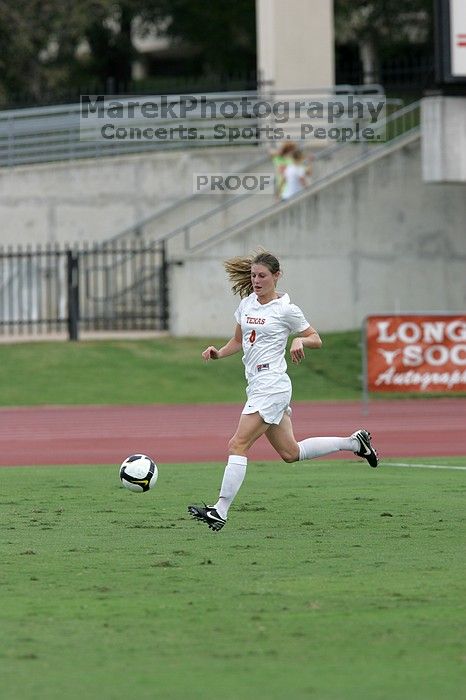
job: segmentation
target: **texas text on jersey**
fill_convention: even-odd
[[[254,292],[242,300],[234,316],[241,327],[242,333],[243,360],[246,378],[249,384],[268,373],[277,375],[286,372],[287,366],[284,357],[284,352],[289,335],[295,333],[299,333],[311,326],[299,307],[291,303],[288,294],[284,294],[266,304],[260,304]]]

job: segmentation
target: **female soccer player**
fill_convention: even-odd
[[[275,288],[281,274],[279,261],[270,253],[262,252],[250,257],[236,257],[225,262],[225,268],[232,283],[232,292],[243,298],[234,314],[237,322],[233,337],[220,349],[209,345],[201,355],[206,361],[222,359],[242,350],[247,382],[247,401],[243,409],[236,432],[229,442],[229,458],[225,470],[218,500],[213,506],[188,505],[188,511],[194,518],[204,522],[214,531],[218,531],[225,525],[229,509],[243,482],[246,472],[248,451],[263,433],[283,460],[288,463],[317,457],[341,450],[347,450],[366,459],[371,467],[378,467],[377,451],[372,447],[370,432],[361,428],[348,437],[313,437],[297,442],[293,433],[290,404],[292,389],[285,359],[286,346],[289,334],[297,334],[291,344],[290,353],[293,363],[300,363],[305,356],[304,348],[317,349],[323,345],[319,335],[305,318],[300,308],[290,302],[288,294],[279,294]]]

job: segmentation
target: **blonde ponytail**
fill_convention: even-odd
[[[232,284],[231,288],[234,295],[239,294],[242,299],[251,294],[253,290],[251,279],[251,266],[254,264],[261,264],[266,266],[273,274],[280,271],[280,265],[278,259],[270,253],[264,250],[254,251],[250,256],[239,256],[229,259],[223,263],[229,279]]]

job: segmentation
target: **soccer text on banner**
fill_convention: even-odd
[[[365,344],[366,374],[365,378],[366,390],[372,392],[466,392],[466,315],[442,315],[423,315],[371,316],[366,319],[366,335]]]

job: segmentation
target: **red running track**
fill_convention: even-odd
[[[127,455],[137,452],[149,453],[159,464],[175,462],[225,461],[229,436],[234,432],[241,409],[241,405],[194,405],[99,406],[0,408],[0,466],[82,464],[119,464]],[[451,399],[374,401],[370,403],[367,415],[361,402],[294,402],[293,407],[293,422],[297,439],[322,435],[347,435],[360,427],[366,427],[372,432],[375,445],[382,457],[466,456],[466,399]],[[250,457],[257,460],[278,458],[263,436],[251,450]],[[347,457],[346,453],[336,454]]]

